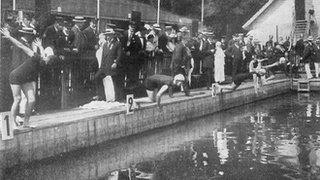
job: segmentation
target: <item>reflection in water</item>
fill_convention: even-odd
[[[3,171],[2,179],[103,179],[122,180],[131,179],[178,180],[237,179],[249,180],[266,179],[320,179],[320,94],[288,94],[230,110],[200,119],[175,125],[139,135],[103,144],[93,148],[86,149],[47,160],[7,169]]]

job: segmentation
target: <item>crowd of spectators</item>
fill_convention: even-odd
[[[145,79],[149,76],[163,73],[163,69],[159,68],[163,65],[164,59],[170,57],[169,70],[168,76],[174,77],[178,75],[183,82],[181,88],[186,95],[190,95],[190,87],[194,76],[200,75],[204,76],[207,89],[211,87],[212,83],[230,83],[227,77],[231,76],[234,83],[240,73],[250,73],[250,62],[259,59],[264,59],[262,65],[267,71],[267,81],[275,78],[275,74],[280,71],[289,76],[299,77],[298,71],[301,63],[303,63],[309,79],[313,77],[310,70],[310,64],[314,64],[315,70],[315,77],[319,78],[320,48],[320,40],[309,37],[304,40],[302,35],[296,43],[289,37],[281,37],[275,42],[272,35],[264,45],[251,35],[235,34],[228,42],[225,36],[217,37],[213,32],[208,30],[200,32],[193,38],[186,26],[180,28],[155,24],[151,25],[140,22],[130,21],[127,29],[122,29],[111,23],[107,24],[98,32],[96,19],[86,19],[80,16],[76,16],[70,21],[61,16],[56,16],[53,23],[44,29],[40,29],[38,23],[33,17],[27,17],[8,20],[3,27],[9,30],[12,36],[31,48],[33,40],[37,37],[41,38],[45,52],[55,55],[56,64],[64,61],[66,52],[73,54],[78,65],[74,75],[80,88],[89,82],[94,82],[96,90],[95,100],[105,100],[109,102],[124,100],[124,88],[134,89],[141,83],[141,79]],[[27,58],[21,49],[14,47],[12,51],[12,69],[16,69]],[[163,84],[163,77],[159,76],[158,82]],[[173,79],[164,78],[170,85]],[[172,87],[168,86],[170,96],[172,94]],[[154,69],[150,75],[150,68]],[[180,75],[184,76],[183,80]]]

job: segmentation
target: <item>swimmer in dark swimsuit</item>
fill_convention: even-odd
[[[50,59],[48,56],[45,56],[44,51],[41,40],[38,39],[34,41],[32,45],[38,47],[40,50],[40,55],[36,53],[28,47],[11,36],[9,31],[7,29],[1,28],[0,31],[3,35],[3,37],[9,39],[14,45],[23,50],[24,54],[25,52],[29,58],[25,60],[22,64],[12,71],[9,76],[9,80],[13,96],[14,101],[12,105],[11,112],[12,117],[15,124],[19,127],[19,123],[17,123],[16,118],[18,111],[19,104],[21,99],[21,89],[25,95],[27,99],[27,103],[25,112],[25,116],[23,124],[23,127],[29,127],[29,121],[32,110],[35,103],[35,94],[37,75],[39,71],[40,61],[42,58],[47,64]]]
[[[168,90],[169,87],[176,86],[180,86],[180,87],[184,84],[185,80],[185,79],[184,75],[180,74],[179,74],[174,77],[163,75],[154,75],[147,78],[144,83],[145,85],[148,96],[149,97],[137,99],[134,100],[135,104],[139,107],[140,103],[148,103],[157,102],[157,105],[160,107],[161,98],[164,92]]]
[[[220,85],[216,83],[213,86],[213,95],[215,95],[220,92],[221,94],[223,91],[224,90],[233,91],[239,87],[245,80],[249,79],[252,75],[256,75],[259,78],[267,73],[265,69],[250,69],[250,72],[248,73],[242,73],[236,74],[231,85]]]

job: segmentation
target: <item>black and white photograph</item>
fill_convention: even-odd
[[[320,0],[0,0],[0,180],[320,180]]]

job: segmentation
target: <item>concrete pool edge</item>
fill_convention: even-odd
[[[164,101],[162,110],[158,109],[154,104],[147,105],[138,110],[132,115],[126,115],[125,109],[115,110],[107,113],[63,123],[59,123],[49,126],[40,126],[34,129],[30,130],[16,132],[14,140],[8,141],[0,141],[0,159],[2,168],[10,167],[15,165],[42,159],[58,155],[62,153],[69,152],[82,148],[92,146],[106,141],[120,138],[140,133],[165,126],[211,114],[223,110],[253,102],[284,93],[289,92],[291,87],[291,81],[287,79],[275,81],[265,86],[267,93],[257,96],[252,86],[240,87],[237,91],[225,93],[212,98],[211,92],[207,91],[203,94],[191,97],[187,97],[179,96],[175,98]]]

